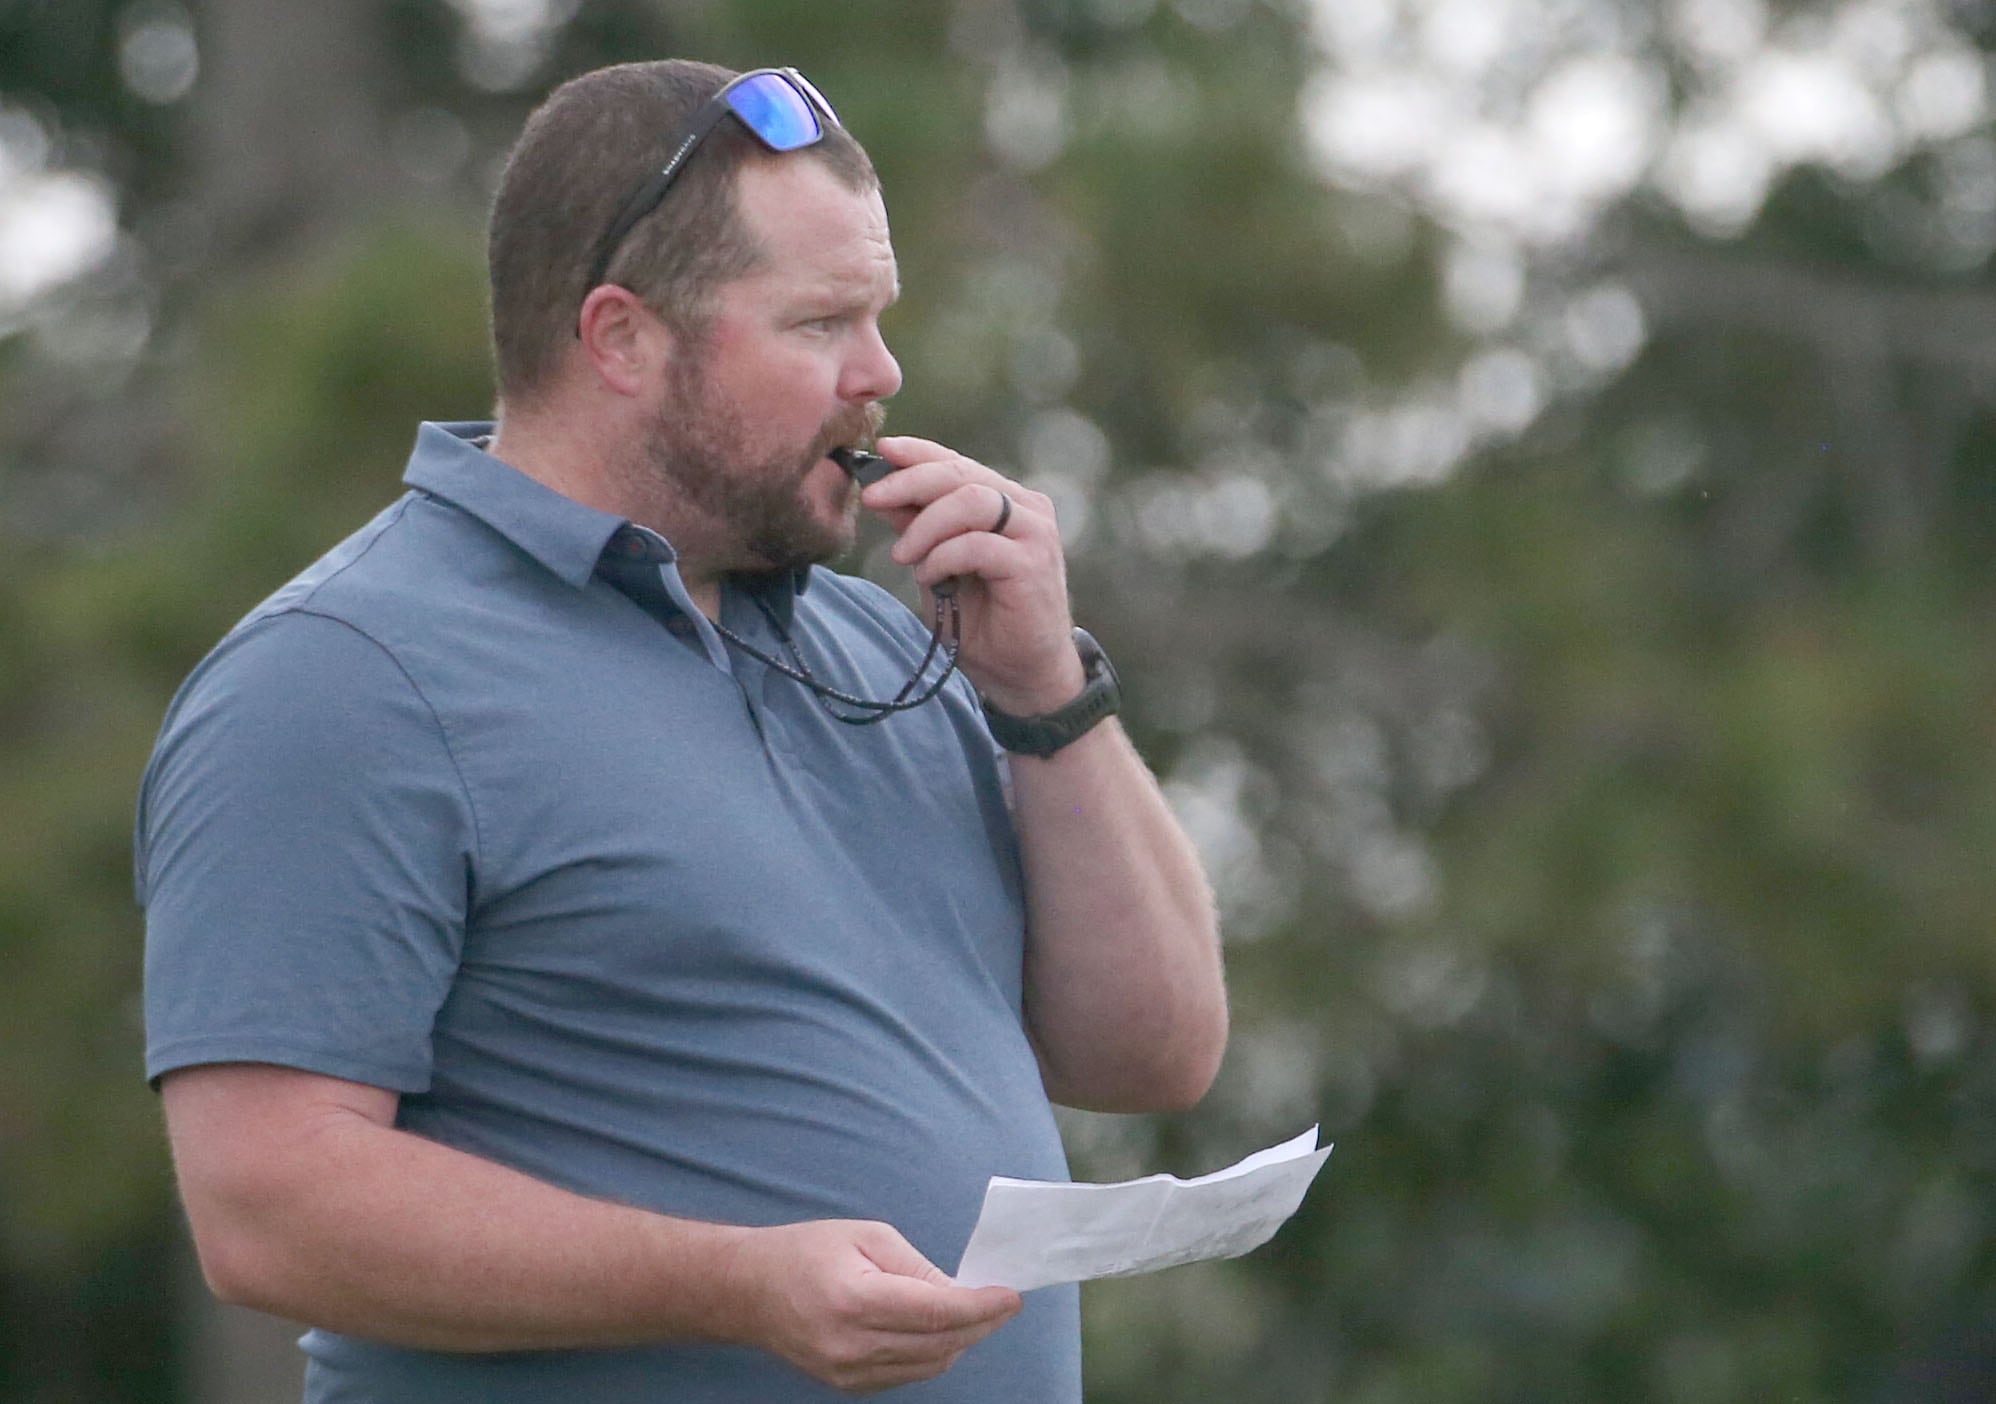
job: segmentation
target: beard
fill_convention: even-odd
[[[754,446],[749,419],[740,406],[709,386],[700,357],[677,367],[663,404],[658,407],[642,446],[642,471],[666,497],[666,517],[691,545],[737,574],[782,575],[830,560],[850,548],[854,540],[858,507],[857,483],[841,481],[836,516],[822,518],[805,489],[805,478],[834,446],[869,446],[884,422],[885,410],[875,402],[843,411],[828,419],[809,443],[791,450]]]

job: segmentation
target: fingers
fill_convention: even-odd
[[[862,502],[875,511],[925,508],[959,489],[975,489],[986,506],[983,524],[994,523],[999,509],[998,492],[1010,493],[1021,507],[1028,495],[1050,510],[1051,503],[1040,495],[1028,491],[987,466],[932,441],[910,437],[881,439],[875,446],[901,470],[886,475],[862,492]]]
[[[969,1289],[913,1283],[924,1292],[881,1307],[872,1324],[852,1330],[835,1349],[827,1352],[818,1374],[847,1389],[859,1384],[872,1389],[941,1374],[966,1351],[1012,1320],[1024,1304],[1018,1294],[1005,1289]],[[897,1328],[886,1321],[908,1323]]]
[[[915,516],[895,544],[891,555],[898,563],[916,567],[918,578],[975,573],[992,580],[1011,577],[1038,565],[1046,533],[1027,520],[1033,510],[1025,489],[972,484],[948,493]]]
[[[862,504],[886,515],[899,534],[891,555],[899,564],[919,566],[941,547],[961,537],[985,538],[961,542],[943,557],[951,569],[934,573],[933,578],[972,570],[989,578],[1002,578],[1034,567],[1049,549],[1058,550],[1057,526],[1052,500],[960,455],[942,451],[940,457],[905,455],[909,465],[863,492]],[[897,439],[895,446],[929,441]]]
[[[963,581],[959,667],[987,700],[1008,710],[1030,715],[1070,700],[1082,686],[1082,669],[1072,643],[1063,551],[1053,500],[933,441],[898,435],[878,441],[876,448],[899,468],[863,492],[862,505],[885,516],[898,535],[891,553],[894,561],[913,568],[917,582],[933,592],[946,580]]]
[[[1022,1304],[1018,1293],[1005,1288],[960,1288],[887,1224],[859,1223],[851,1226],[855,1231],[855,1245],[865,1260],[878,1270],[878,1278],[868,1284],[873,1323],[883,1329],[938,1335],[972,1330],[978,1339],[1016,1314]]]
[[[869,1392],[939,1375],[970,1347],[1013,1318],[1024,1304],[1017,1293],[1002,1288],[960,1289],[890,1227],[879,1223],[831,1221],[756,1230],[761,1279],[753,1342],[777,1353],[812,1376],[847,1391]]]
[[[855,1247],[871,1263],[885,1273],[937,1285],[953,1285],[951,1279],[919,1252],[896,1230],[889,1225],[859,1220],[850,1224]]]

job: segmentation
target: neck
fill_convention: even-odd
[[[678,521],[666,504],[634,500],[637,496],[616,468],[620,446],[608,435],[529,411],[510,411],[497,426],[488,452],[512,467],[576,502],[655,530],[673,544],[678,570],[692,600],[711,620],[719,617],[722,579],[727,569],[705,551],[697,525]]]
[[[496,426],[488,452],[514,468],[564,496],[598,510],[621,516],[630,516],[601,471],[602,455],[589,439],[555,427],[539,416],[526,413],[507,413]]]
[[[695,578],[689,575],[682,560],[680,570],[682,581],[694,603],[710,621],[718,621],[720,617],[721,601],[721,583],[718,577]]]

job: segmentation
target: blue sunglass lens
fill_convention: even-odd
[[[772,151],[787,152],[814,143],[823,136],[823,130],[817,114],[806,99],[781,76],[773,73],[757,75],[737,85],[726,97],[730,108]]]

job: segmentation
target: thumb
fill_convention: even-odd
[[[937,1285],[951,1285],[951,1279],[918,1251],[897,1231],[885,1224],[869,1223],[860,1226],[863,1231],[855,1236],[855,1245],[863,1256],[881,1271],[893,1275],[907,1277]]]

